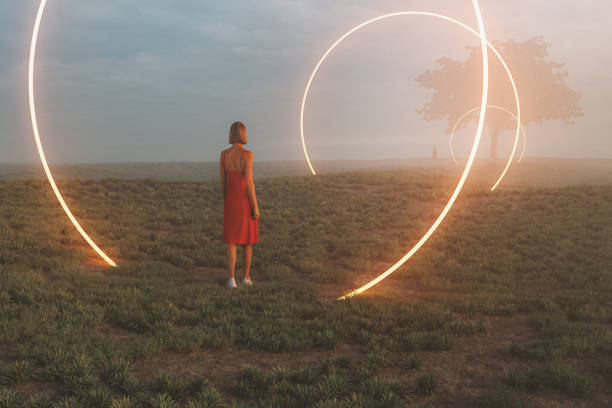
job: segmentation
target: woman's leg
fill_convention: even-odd
[[[243,254],[242,252],[244,271],[244,278],[248,280],[250,279],[250,271],[252,256],[252,245],[250,244],[248,245],[244,245],[243,248]]]
[[[236,245],[231,244],[227,244],[227,264],[229,272],[230,278],[234,278],[235,267],[236,259]]]

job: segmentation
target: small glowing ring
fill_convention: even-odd
[[[454,139],[454,135],[459,124],[470,114],[480,109],[480,107],[476,107],[464,113],[455,123],[452,129],[449,142],[450,148],[450,153],[453,160],[458,166],[459,164],[455,157],[453,143]],[[526,149],[527,142],[527,138],[526,131],[523,125],[521,123],[521,127],[523,138],[523,146],[521,155],[517,161],[517,163],[520,163],[524,157]],[[510,111],[502,107],[494,105],[489,105],[488,108],[500,110],[510,115],[516,120],[516,115]]]
[[[473,146],[465,168],[455,189],[446,205],[434,223],[413,248],[398,261],[375,279],[339,298],[346,299],[362,293],[386,278],[413,256],[435,231],[444,219],[457,198],[466,180],[474,160],[482,134],[486,112],[488,96],[489,69],[488,60],[488,46],[492,48],[506,69],[512,81],[517,103],[517,111],[520,119],[520,106],[515,85],[509,70],[500,55],[487,40],[482,16],[478,0],[472,0],[478,21],[479,33],[467,25],[449,17],[429,12],[400,12],[388,14],[369,20],[355,27],[343,35],[330,47],[319,61],[309,79],[303,96],[300,119],[300,127],[302,144],[307,161],[312,173],[316,175],[308,155],[305,143],[303,125],[304,109],[310,86],[320,66],[335,47],[347,37],[359,29],[371,23],[391,17],[403,15],[417,15],[430,16],[456,23],[480,37],[483,62],[483,83],[481,109],[479,120]],[[517,139],[518,137],[518,126],[517,128]],[[516,149],[516,142],[514,148]]]
[[[102,251],[94,241],[88,235],[73,215],[63,198],[55,182],[47,162],[41,142],[40,137],[37,120],[34,93],[34,71],[36,47],[41,22],[47,0],[42,0],[38,10],[32,37],[29,61],[29,74],[28,78],[29,90],[29,103],[32,125],[37,148],[43,167],[49,182],[60,204],[70,220],[78,231],[87,242],[98,254],[102,258],[111,266],[116,267],[116,263]]]

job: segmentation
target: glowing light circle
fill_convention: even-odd
[[[76,229],[96,253],[110,265],[116,267],[116,263],[102,251],[94,241],[89,236],[82,227],[72,213],[63,198],[55,182],[47,162],[41,142],[37,119],[34,92],[34,72],[36,48],[41,21],[43,16],[47,0],[42,0],[39,7],[36,18],[32,37],[29,61],[29,73],[28,77],[29,91],[29,103],[32,125],[37,148],[45,172],[49,182],[56,197],[66,214]]]
[[[399,12],[387,14],[366,21],[358,25],[340,37],[323,55],[315,67],[307,83],[302,102],[300,117],[300,134],[305,157],[313,175],[317,175],[307,152],[304,135],[304,110],[310,88],[314,78],[320,67],[332,51],[345,39],[356,31],[370,24],[384,19],[398,16],[413,15],[429,16],[455,23],[473,33],[480,38],[483,62],[483,82],[481,110],[473,146],[465,168],[455,189],[445,207],[429,229],[413,247],[398,261],[375,279],[339,298],[346,299],[362,293],[380,282],[394,272],[416,253],[435,231],[444,219],[456,200],[466,180],[474,161],[482,134],[488,99],[489,68],[488,63],[488,46],[492,49],[501,61],[509,75],[515,92],[518,116],[520,119],[520,107],[517,90],[511,74],[507,66],[499,54],[487,40],[482,16],[478,0],[472,0],[478,23],[479,30],[478,32],[465,24],[446,16],[434,13],[414,11]],[[510,164],[508,164],[500,179],[493,189],[498,185]],[[519,129],[517,125],[517,139],[511,157],[514,155]]]
[[[385,19],[400,16],[414,16],[416,15],[432,17],[448,21],[456,24],[482,39],[481,35],[475,30],[464,23],[450,17],[436,13],[417,11],[406,11],[387,14],[368,20],[354,27],[338,39],[324,54],[318,62],[310,76],[303,95],[300,116],[300,134],[303,151],[308,165],[313,175],[317,175],[310,159],[306,146],[304,133],[304,112],[306,103],[312,83],[318,71],[331,52],[346,38],[358,30],[372,23]],[[511,164],[517,149],[520,133],[520,119],[521,115],[520,104],[517,87],[515,81],[507,64],[499,52],[488,40],[486,44],[494,53],[503,67],[511,83],[514,92],[517,115],[517,125],[515,133],[515,140],[511,154],[500,176],[491,189],[492,192],[497,188],[505,176]],[[473,0],[474,7],[480,9],[477,0]]]
[[[450,135],[449,144],[451,157],[455,163],[455,164],[459,165],[459,164],[455,157],[453,143],[454,139],[454,135],[459,124],[470,114],[480,109],[480,107],[476,107],[464,113],[455,123],[451,131]],[[521,124],[521,129],[523,137],[523,146],[522,150],[521,155],[517,161],[517,163],[520,163],[524,157],[526,149],[527,141],[527,136],[526,131],[523,125]],[[502,107],[494,105],[490,105],[486,108],[496,109],[505,112],[516,120],[517,118],[515,114],[508,110]]]

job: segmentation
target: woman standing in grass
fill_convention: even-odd
[[[223,240],[227,245],[227,261],[229,272],[229,279],[226,285],[231,288],[236,288],[236,283],[234,275],[237,252],[236,248],[237,244],[243,246],[243,253],[244,277],[242,283],[252,285],[250,278],[250,270],[252,255],[252,244],[258,242],[258,219],[260,215],[256,197],[252,171],[253,161],[253,153],[242,148],[247,142],[246,126],[240,122],[236,122],[231,125],[229,136],[229,142],[233,146],[221,152],[220,161],[220,171],[221,183],[224,199],[224,227]]]

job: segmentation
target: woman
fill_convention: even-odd
[[[231,288],[236,288],[236,282],[234,276],[236,257],[236,245],[243,245],[243,253],[244,277],[242,283],[248,285],[253,285],[250,276],[250,270],[252,255],[252,244],[258,242],[258,220],[260,216],[255,191],[252,168],[253,162],[253,153],[242,148],[247,143],[246,126],[240,122],[236,122],[231,125],[229,136],[229,142],[232,147],[222,151],[220,159],[220,171],[221,183],[224,199],[224,227],[223,240],[227,245],[227,261],[229,272],[229,279],[226,285]]]

